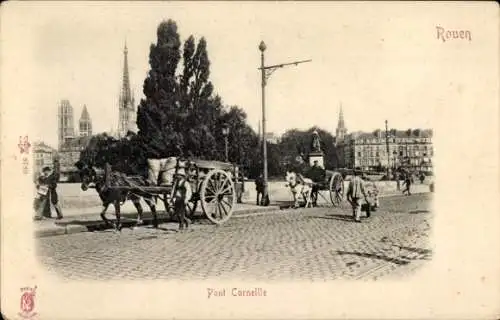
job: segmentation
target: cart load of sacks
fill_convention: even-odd
[[[176,170],[178,159],[177,157],[167,157],[169,158],[157,159],[147,159],[148,167],[148,182],[153,185],[168,186],[173,185],[174,181],[174,175],[176,172]],[[186,161],[179,161],[179,164],[177,170],[178,174],[185,174]]]

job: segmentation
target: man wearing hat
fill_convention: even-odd
[[[42,168],[42,174],[37,180],[37,197],[34,202],[38,204],[36,207],[36,215],[35,219],[41,219],[46,211],[48,211],[47,215],[50,217],[50,205],[52,204],[56,211],[57,215],[57,219],[62,219],[63,217],[61,209],[58,204],[58,195],[56,190],[59,177],[59,164],[58,159],[54,159],[54,172],[49,166]]]
[[[361,222],[360,218],[361,212],[361,196],[363,196],[366,203],[368,203],[367,196],[364,187],[362,179],[360,177],[361,172],[359,168],[356,168],[353,172],[353,176],[349,184],[347,192],[347,199],[350,203],[352,207],[354,220],[357,222]]]
[[[175,175],[175,180],[173,192],[174,211],[177,216],[179,220],[179,229],[182,230],[185,224],[186,228],[188,228],[189,221],[186,217],[186,206],[189,202],[192,196],[192,190],[186,174],[186,162],[184,161],[178,160],[177,169]]]

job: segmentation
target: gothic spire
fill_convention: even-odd
[[[344,129],[345,127],[344,119],[343,114],[342,105],[340,102],[339,118],[338,122],[338,126],[336,126],[340,129]]]
[[[89,120],[90,118],[86,105],[84,105],[83,108],[81,115],[80,120]]]
[[[124,64],[123,69],[122,90],[122,97],[124,101],[125,102],[130,102],[132,98],[131,93],[129,76],[128,63],[128,50],[126,42],[125,41],[124,52]]]

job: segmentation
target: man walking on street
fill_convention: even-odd
[[[411,179],[409,174],[406,174],[404,183],[405,185],[405,189],[403,190],[403,194],[407,193],[407,195],[411,195],[410,187],[411,185]]]
[[[354,175],[349,184],[347,192],[347,199],[350,203],[353,209],[353,213],[354,221],[361,222],[360,218],[361,212],[361,197],[362,195],[366,203],[368,203],[367,197],[362,180],[359,176],[361,171],[357,168],[353,172]]]

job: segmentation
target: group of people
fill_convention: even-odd
[[[361,222],[361,212],[366,211],[367,217],[370,217],[371,211],[376,209],[379,205],[378,200],[378,191],[375,185],[369,190],[364,177],[359,168],[356,168],[353,173],[353,178],[350,180],[346,194],[347,200],[352,206],[354,221]],[[318,198],[319,185],[317,183],[324,181],[325,177],[325,171],[319,166],[318,161],[315,161],[309,172],[308,176],[314,183],[311,195],[312,205],[315,206]],[[257,205],[263,205],[264,180],[261,174],[255,181],[257,194]],[[409,192],[409,184],[408,186],[408,194]]]

